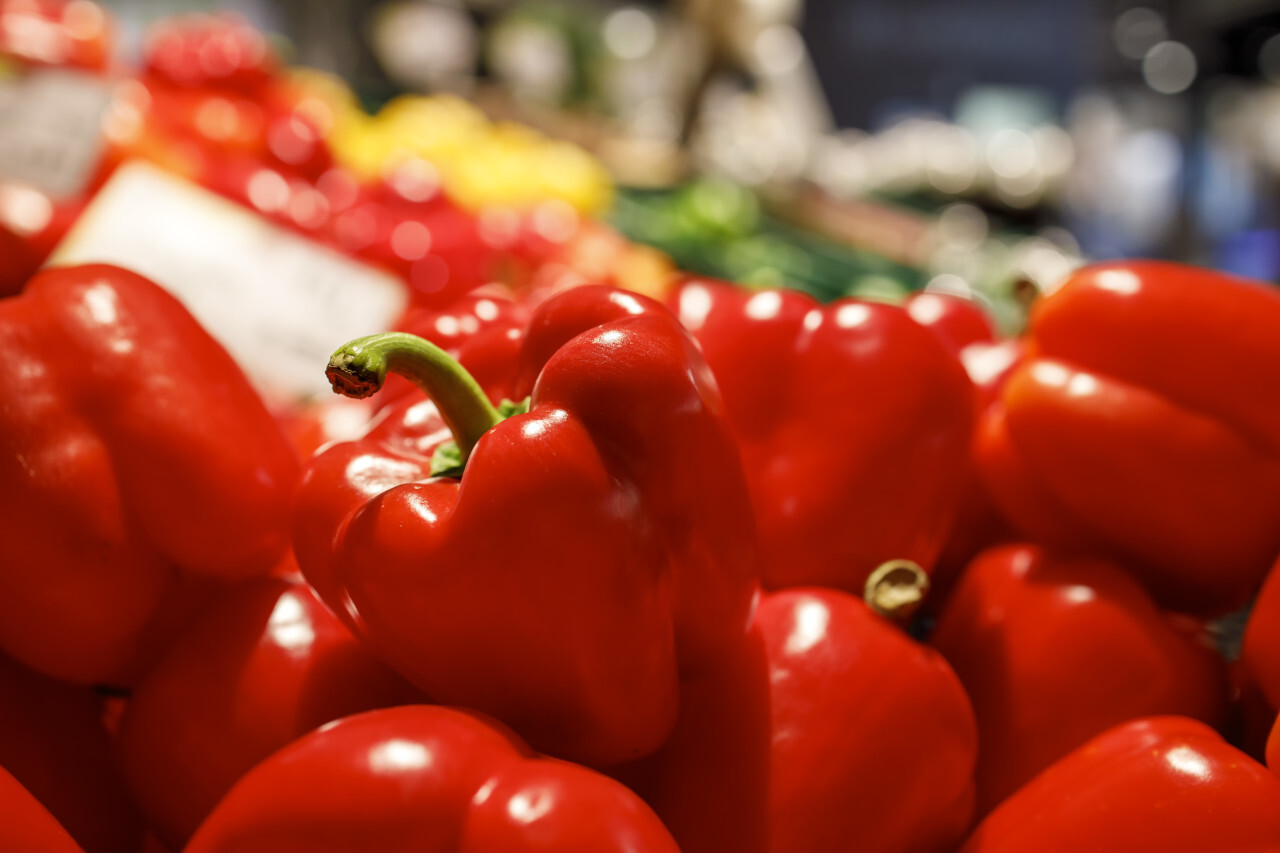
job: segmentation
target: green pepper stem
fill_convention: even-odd
[[[464,462],[482,435],[503,419],[473,377],[442,349],[419,337],[402,332],[389,332],[355,339],[338,349],[331,358],[326,373],[336,393],[355,398],[369,397],[381,389],[388,371],[406,377],[430,396],[453,435]]]

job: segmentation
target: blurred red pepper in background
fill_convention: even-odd
[[[104,8],[98,3],[81,0],[0,0],[0,57],[25,65],[74,68],[96,71],[105,69],[110,59],[113,43],[112,26]]]
[[[498,278],[500,253],[486,238],[481,219],[457,206],[439,191],[426,160],[414,160],[401,164],[389,179],[367,190],[350,212],[344,226],[335,221],[334,242],[366,261],[390,270],[407,282],[415,305],[439,308],[450,305],[457,297]],[[420,175],[409,168],[417,163],[425,174]]]
[[[721,389],[742,453],[755,507],[764,558],[763,577],[769,589],[814,583],[858,593],[873,568],[886,561],[904,557],[930,570],[944,542],[960,492],[973,416],[972,387],[958,362],[931,333],[910,318],[903,309],[885,304],[843,300],[822,307],[806,294],[789,290],[748,290],[715,280],[689,279],[670,296],[669,304],[699,341]]]
[[[1129,722],[1101,734],[1048,768],[993,811],[964,845],[959,853],[1080,853],[1132,853],[1139,850],[1166,853],[1203,853],[1207,851],[1260,852],[1280,849],[1280,780],[1200,722],[1180,717],[1156,717]]]
[[[264,35],[234,14],[173,16],[155,23],[148,33],[143,70],[127,94],[146,121],[117,156],[145,156],[294,230],[312,235],[330,222],[332,216],[351,201],[356,188],[340,193],[332,178],[327,185],[322,178],[335,171],[325,132],[326,111],[283,75],[281,65]]]
[[[953,849],[971,825],[975,796],[973,774],[978,747],[974,715],[959,681],[939,654],[917,643],[858,599],[835,590],[803,589],[766,594],[758,607],[752,632],[730,664],[682,690],[680,718],[673,736],[656,755],[618,773],[661,816],[685,853],[758,853],[823,853],[840,848],[879,853],[942,853]]]
[[[100,110],[107,99],[107,83],[100,77],[107,67],[113,46],[111,21],[101,5],[87,0],[0,0],[0,62],[10,62],[22,73],[2,82],[11,98],[7,102],[6,122],[12,122],[6,156],[13,159],[0,170],[0,297],[16,293],[46,259],[85,206],[93,189],[105,180],[109,167],[99,161],[103,146],[101,126],[107,123]]]
[[[177,87],[193,89],[219,87],[253,94],[270,82],[279,62],[269,48],[266,38],[238,15],[225,13],[220,15],[183,15],[160,20],[148,30],[144,59],[146,71]]]
[[[982,550],[998,543],[1014,540],[1017,536],[995,507],[982,482],[971,452],[966,460],[960,498],[957,502],[955,518],[945,544],[930,577],[932,584],[924,607],[935,614],[947,599],[953,584],[965,566]],[[1025,356],[1026,343],[1020,339],[1007,339],[996,342],[978,339],[963,346],[957,354],[973,385],[975,394],[975,424],[980,422],[984,412],[997,399],[1010,373]],[[942,325],[932,328],[937,335],[947,331]],[[956,340],[966,340],[956,331]],[[966,311],[977,311],[977,307],[969,306]],[[952,315],[943,312],[943,320]],[[948,304],[960,301],[953,297]],[[913,313],[913,319],[921,320]]]
[[[963,572],[929,640],[951,663],[973,702],[979,726],[978,813],[983,816],[1039,772],[1098,733],[1131,719],[1159,714],[1184,714],[1219,727],[1225,718],[1227,689],[1224,661],[1209,646],[1199,625],[1159,611],[1139,584],[1117,566],[1100,560],[1064,559],[1033,546],[1015,545],[992,549],[980,554]]]
[[[656,816],[636,796],[615,781],[578,766],[535,757],[514,735],[468,712],[438,707],[410,706],[367,713],[340,720],[302,737],[251,770],[223,799],[186,848],[186,853],[274,853],[278,851],[425,850],[459,853],[678,853],[678,849]]]
[[[485,288],[461,297],[443,309],[411,308],[398,324],[399,330],[424,338],[442,348],[473,376],[493,404],[510,397],[530,309],[497,288]],[[349,441],[361,438],[373,428],[368,424],[375,412],[408,400],[407,407],[419,405],[423,392],[405,377],[391,374],[378,396],[365,400],[336,397],[313,399],[275,413],[304,461],[331,441]],[[399,415],[379,420],[378,432],[385,438],[388,430],[395,431]]]
[[[398,326],[399,330],[421,337],[440,347],[459,362],[476,381],[493,403],[514,394],[512,387],[525,333],[532,311],[526,304],[494,289],[486,288],[463,296],[443,308],[410,309]],[[391,375],[377,398],[379,406],[384,407],[408,395],[422,393],[410,381],[401,376]]]
[[[1280,548],[1280,399],[1280,294],[1272,287],[1199,268],[1152,261],[1099,264],[1076,272],[1059,290],[1035,303],[1029,328],[1030,354],[1005,383],[1001,403],[986,412],[975,445],[982,478],[1001,511],[1031,539],[1069,551],[1114,555],[1141,580],[1164,607],[1214,615],[1239,606],[1257,589]]]
[[[298,576],[249,581],[225,596],[182,633],[136,688],[126,708],[117,737],[117,751],[132,790],[153,829],[175,850],[179,850],[226,792],[255,764],[310,730],[338,718],[366,710],[425,701],[420,693],[359,645]]]
[[[54,199],[32,186],[0,186],[0,297],[18,293],[24,284],[41,266],[85,207],[87,199],[80,197],[69,199]]]
[[[146,640],[148,632],[180,615],[170,601],[192,584],[236,580],[267,573],[286,549],[289,499],[297,477],[295,455],[234,361],[167,292],[140,276],[113,266],[94,265],[46,270],[33,278],[22,295],[0,302],[0,350],[8,371],[0,396],[0,440],[3,444],[0,498],[0,647],[33,668],[70,681],[128,683],[155,649]]]
[[[932,332],[951,353],[958,357],[970,344],[992,344],[996,336],[992,321],[987,314],[974,300],[952,294],[925,290],[913,293],[903,303],[903,307],[911,318]]]

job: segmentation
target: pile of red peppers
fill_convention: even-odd
[[[976,304],[926,292],[904,307],[849,299],[823,306],[799,293],[685,279],[665,304],[612,286],[581,285],[540,301],[485,292],[405,317],[405,329],[345,342],[323,366],[337,392],[384,403],[361,439],[315,447],[291,441],[226,352],[164,290],[132,272],[104,265],[46,269],[0,305],[3,571],[0,575],[0,760],[6,849],[110,851],[334,850],[603,851],[1262,851],[1280,849],[1280,781],[1261,761],[1280,758],[1280,568],[1280,408],[1262,389],[1280,386],[1280,294],[1267,285],[1173,264],[1136,262],[1085,267],[1036,305],[1025,337],[997,343]],[[1256,597],[1235,655],[1221,653],[1223,615]]]
[[[452,853],[1133,853],[1276,853],[1280,832],[1280,289],[1190,266],[1139,260],[1085,266],[1035,303],[1023,335],[1001,340],[976,301],[924,291],[898,306],[677,276],[661,301],[581,274],[494,290],[482,265],[412,306],[395,331],[371,330],[316,366],[342,397],[368,399],[372,416],[357,439],[331,442],[323,405],[264,403],[239,365],[170,293],[134,272],[105,264],[25,271],[0,314],[0,850],[105,853],[430,850]],[[235,27],[199,37],[177,30],[156,42],[145,82],[179,138],[192,100],[273,86],[268,54]],[[282,106],[282,129],[205,160],[210,186],[249,160],[304,191],[330,168],[304,117]],[[191,54],[211,57],[201,79],[187,80]]]

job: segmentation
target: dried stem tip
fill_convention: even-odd
[[[877,567],[868,578],[864,590],[864,601],[875,612],[898,623],[905,623],[922,603],[930,584],[928,576],[918,564],[909,560],[901,559],[886,562]]]

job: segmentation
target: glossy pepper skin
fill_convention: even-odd
[[[32,279],[22,295],[0,303],[0,354],[8,370],[0,401],[0,646],[19,660],[56,677],[79,682],[125,682],[132,678],[148,653],[145,636],[154,623],[169,618],[164,602],[185,583],[243,579],[268,572],[287,547],[289,498],[298,474],[293,452],[235,362],[168,293],[137,274],[104,264],[46,270]]]
[[[308,734],[258,765],[237,784],[198,831],[185,853],[279,853],[365,850],[446,853],[679,853],[658,818],[624,786],[582,767],[534,756],[514,735],[467,712],[440,707],[410,706],[370,712],[341,720]]]
[[[1280,848],[1280,779],[1221,739],[1216,732],[1199,722],[1179,717],[1144,718],[1113,728],[1070,753],[1009,798],[980,825],[959,853],[1080,853],[1131,853],[1139,850],[1166,853],[1201,853],[1214,850],[1233,853],[1266,853]]]
[[[771,853],[826,853],[839,849],[867,853],[942,853],[953,850],[971,824],[974,802],[974,767],[979,743],[972,710],[958,679],[939,654],[917,643],[858,599],[831,589],[792,589],[765,596],[755,618],[763,633],[768,660],[772,714],[768,821]]]
[[[992,321],[985,311],[972,299],[948,293],[927,291],[915,292],[904,301],[903,307],[911,318],[932,332],[953,355],[960,356],[963,350],[974,344],[992,344],[996,336]]]
[[[637,295],[602,287],[582,287],[550,299],[534,314],[521,355],[514,396],[532,393],[532,410],[495,424],[496,412],[464,421],[489,405],[473,381],[465,395],[439,386],[432,391],[440,414],[409,407],[389,442],[374,434],[364,441],[335,445],[312,461],[299,492],[295,522],[296,553],[303,572],[327,603],[381,656],[435,700],[475,708],[503,721],[544,752],[601,767],[653,752],[670,733],[677,713],[680,678],[704,671],[745,633],[757,586],[752,518],[741,466],[713,380],[691,339],[661,305]],[[474,443],[462,479],[428,478],[430,452],[449,434],[440,428],[441,413],[461,445]],[[335,355],[334,365],[375,352],[354,344]]]
[[[1132,570],[1162,605],[1185,612],[1215,614],[1242,605],[1258,587],[1280,546],[1280,396],[1269,391],[1280,386],[1280,291],[1263,284],[1172,263],[1144,261],[1096,265],[1076,272],[1060,289],[1034,305],[1029,330],[1029,358],[1007,379],[1000,404],[987,412],[974,447],[983,478],[999,508],[1030,538],[1053,546],[1114,556]]]
[[[684,685],[677,729],[659,752],[616,775],[654,807],[685,853],[827,853],[836,849],[873,853],[949,853],[969,829],[973,813],[977,732],[973,713],[963,689],[945,661],[857,599],[842,592],[814,588],[764,594],[749,634],[736,655],[704,679]]]
[[[116,743],[122,766],[149,824],[172,849],[179,850],[226,792],[258,762],[309,731],[335,719],[366,710],[425,701],[420,693],[359,645],[298,576],[253,580],[232,590],[185,631],[135,689],[126,708]]]
[[[142,835],[142,820],[113,759],[109,734],[103,723],[104,707],[103,698],[90,688],[63,683],[33,671],[0,654],[0,765],[25,788],[87,853],[137,853]],[[0,825],[0,849],[11,850],[3,841],[3,829]],[[7,819],[10,813],[0,804],[0,814]]]
[[[1016,541],[1019,537],[997,510],[984,486],[971,453],[966,461],[961,492],[953,525],[945,545],[931,574],[931,591],[924,607],[935,613],[946,600],[955,581],[966,565],[984,549],[998,543]],[[973,384],[976,402],[975,424],[979,423],[986,409],[995,403],[1010,373],[1025,356],[1026,344],[1020,339],[1006,339],[996,342],[978,340],[968,344],[958,351],[958,356]],[[935,334],[941,334],[940,329],[934,328]]]
[[[966,568],[940,616],[930,642],[951,663],[973,702],[979,726],[978,786],[980,815],[988,812],[1036,774],[1094,736],[1130,719],[1158,714],[1180,714],[1220,727],[1226,714],[1227,681],[1224,663],[1190,621],[1161,612],[1142,588],[1121,567],[1097,559],[1063,559],[1034,546],[1015,545],[985,550]]]
[[[700,343],[719,384],[741,448],[757,516],[766,588],[814,584],[860,593],[870,571],[888,559],[912,559],[928,570],[942,547],[959,494],[973,418],[972,388],[963,370],[932,333],[913,321],[903,308],[845,299],[822,307],[809,296],[790,290],[750,291],[722,282],[693,278],[680,286],[668,302]]]
[[[0,847],[12,853],[85,853],[47,810],[12,776],[0,766],[0,814],[4,815],[4,820],[0,827]]]

